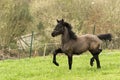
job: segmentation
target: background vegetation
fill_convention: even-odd
[[[93,30],[95,25],[95,34],[108,33],[112,33],[114,39],[113,42],[112,46],[115,46],[112,48],[117,48],[119,47],[120,35],[120,0],[74,0],[0,0],[0,45],[0,49],[5,49],[13,47],[14,49],[18,48],[17,45],[17,40],[19,40],[21,35],[30,34],[33,30],[35,33],[39,33],[39,35],[34,37],[38,39],[32,44],[36,45],[33,47],[37,50],[41,48],[40,45],[46,43],[58,43],[60,42],[58,38],[55,38],[53,39],[50,34],[56,24],[56,19],[65,19],[65,21],[70,22],[73,27],[73,28],[77,35],[80,35],[88,33],[93,34]]]

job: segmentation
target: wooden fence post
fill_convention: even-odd
[[[93,34],[95,34],[96,27],[94,23]]]
[[[45,56],[47,47],[47,43],[45,43],[44,51],[43,56]]]
[[[31,58],[32,52],[32,46],[34,33],[32,30],[31,42],[30,45],[30,53],[29,57]]]

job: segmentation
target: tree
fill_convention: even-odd
[[[1,41],[0,45],[4,46],[2,47],[7,47],[9,46],[11,42],[15,40],[15,38],[19,37],[23,34],[24,34],[27,28],[28,27],[29,27],[32,21],[32,16],[30,15],[29,8],[29,0],[13,0],[9,1],[3,1],[1,8],[2,11],[1,14],[0,18],[2,19],[1,23],[2,25],[0,27],[0,36],[1,34],[0,39],[0,43]]]

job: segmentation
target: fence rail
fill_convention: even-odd
[[[7,49],[3,51],[4,50],[0,50],[0,59],[6,59],[10,58],[8,59],[13,58],[20,58],[29,57],[32,56],[30,57],[39,56],[45,56],[53,53],[53,52],[56,48],[60,47],[60,43],[48,43],[40,44],[40,42],[38,46],[38,44],[39,40],[38,42],[37,39],[33,39],[33,43],[27,42],[28,41],[31,41],[32,37],[31,39],[31,36],[26,37],[24,38],[28,38],[27,41],[25,41],[25,39],[21,38],[19,39],[21,40],[18,40],[20,43],[22,47],[17,49]],[[103,41],[102,46],[103,49],[120,49],[120,37],[115,37],[117,38],[112,38],[112,41]],[[30,51],[30,44],[34,45],[33,46]],[[24,46],[23,43],[28,47],[26,48],[22,46]],[[37,40],[37,44],[34,44],[34,42],[36,42]]]
[[[33,51],[31,56],[39,56],[37,55],[41,56],[45,56],[53,52],[56,48],[60,46],[60,43],[45,43],[43,44],[38,44],[40,45],[36,48],[33,48],[32,52]],[[112,38],[112,41],[103,41],[103,43],[101,45],[103,49],[120,49],[120,43],[119,45],[120,41],[120,38]]]

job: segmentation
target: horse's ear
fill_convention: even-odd
[[[63,22],[64,22],[64,19],[60,20]]]
[[[57,19],[56,21],[59,23],[60,21]]]

